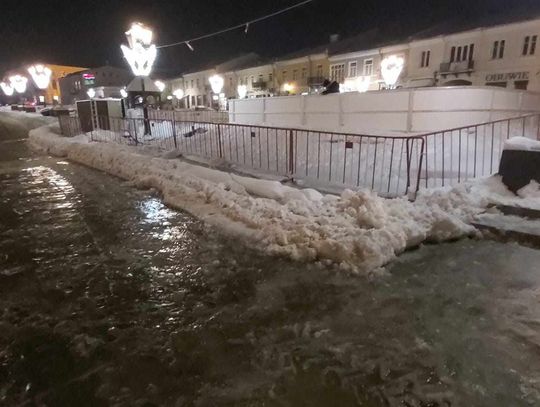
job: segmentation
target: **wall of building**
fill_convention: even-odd
[[[107,94],[119,94],[119,90],[129,84],[133,78],[133,74],[129,70],[110,66],[97,67],[99,68],[88,69],[70,74],[59,80],[59,87],[61,95],[61,99],[62,103],[68,105],[73,104],[78,100],[84,100],[88,98],[87,93],[90,88],[96,89],[103,87],[108,89]],[[113,89],[117,89],[115,92]]]
[[[183,75],[184,81],[184,90],[186,102],[188,108],[194,108],[197,106],[203,106],[207,107],[211,106],[212,100],[212,96],[210,84],[208,78],[216,73],[215,69],[211,69],[203,71],[196,72]]]
[[[330,131],[375,134],[428,132],[490,121],[540,111],[540,93],[495,88],[475,87],[433,87],[431,88],[403,89],[388,91],[378,91],[362,93],[354,92],[336,94],[280,97],[269,98],[234,100],[230,101],[229,115],[231,123],[301,128]]]
[[[237,80],[237,85],[245,85],[247,88],[247,97],[254,97],[269,96],[275,94],[276,90],[275,81],[275,72],[272,64],[267,64],[265,65],[239,70],[235,72]],[[237,97],[235,88],[234,97]]]

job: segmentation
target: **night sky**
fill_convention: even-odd
[[[124,34],[132,21],[140,21],[153,27],[158,45],[187,39],[245,21],[296,3],[300,0],[163,0],[159,1],[119,0],[48,0],[44,1],[26,0],[13,1],[2,0],[2,14],[0,18],[0,78],[5,70],[36,61],[90,67],[108,63],[118,66],[127,66],[121,56],[119,45],[126,42]],[[173,74],[221,61],[247,52],[256,52],[263,56],[271,57],[324,43],[332,32],[345,36],[376,28],[383,32],[410,34],[448,20],[473,20],[479,16],[512,12],[516,9],[539,9],[540,0],[314,0],[314,2],[280,16],[251,26],[247,36],[242,30],[194,43],[195,53],[182,46],[162,50],[158,55],[157,68]]]

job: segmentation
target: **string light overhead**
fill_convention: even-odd
[[[191,43],[200,40],[208,38],[219,35],[224,33],[242,28],[244,28],[244,33],[247,34],[249,29],[249,26],[253,24],[273,17],[284,13],[312,2],[315,0],[305,0],[296,4],[258,18],[241,23],[231,27],[197,37],[169,44],[157,46],[157,48],[164,48],[176,46],[181,45],[185,45],[192,51],[194,51],[194,48]]]

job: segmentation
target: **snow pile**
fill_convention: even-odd
[[[278,182],[244,177],[191,164],[175,159],[167,159],[156,149],[115,144],[89,142],[86,136],[63,138],[52,133],[47,126],[30,132],[30,144],[34,147],[104,171],[132,182],[138,187],[153,188],[160,191],[168,205],[188,211],[206,221],[245,239],[247,243],[273,254],[285,255],[297,260],[320,260],[337,264],[346,269],[357,271],[371,271],[386,264],[401,252],[424,241],[440,241],[472,234],[476,230],[467,223],[477,214],[483,212],[489,201],[488,196],[493,193],[494,187],[462,186],[450,189],[422,191],[415,202],[410,202],[404,198],[384,199],[369,191],[344,191],[341,196],[323,195],[314,190],[290,188]],[[485,192],[472,194],[472,187]]]
[[[540,151],[540,141],[525,137],[513,137],[505,141],[504,146],[504,150],[509,150],[530,151]]]
[[[526,186],[517,191],[517,195],[524,199],[528,199],[526,200],[532,199],[539,200],[540,202],[540,184],[534,180],[530,180],[532,181]]]

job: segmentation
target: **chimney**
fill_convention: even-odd
[[[330,44],[331,43],[336,43],[339,39],[339,34],[335,33],[336,34],[331,34],[329,37]]]

